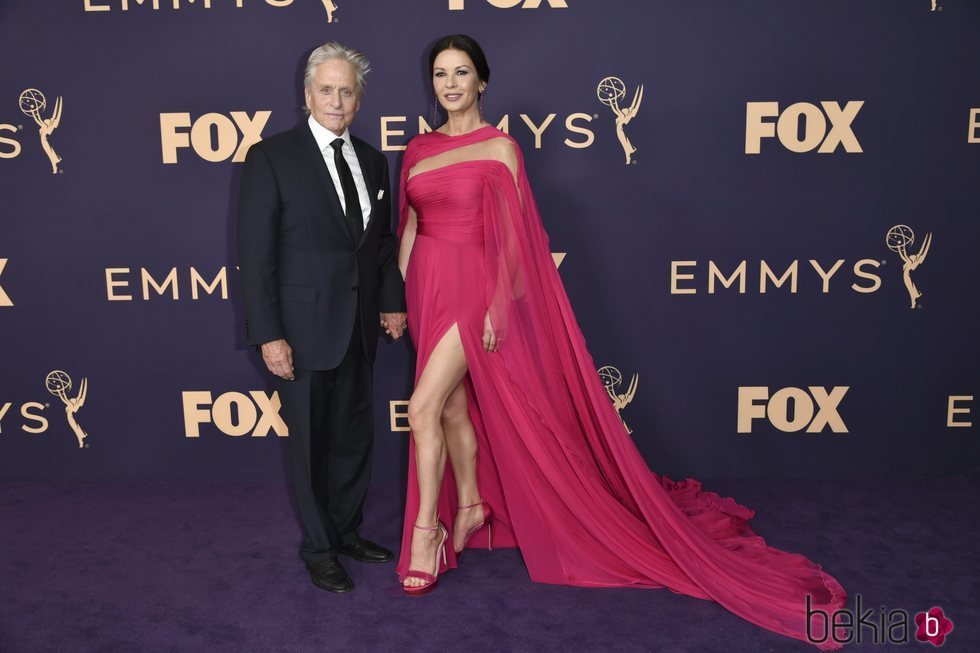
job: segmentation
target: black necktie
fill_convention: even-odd
[[[345,213],[350,232],[355,244],[359,243],[363,230],[363,217],[356,185],[352,173],[342,152],[345,142],[342,138],[338,138],[331,143],[334,150],[334,160],[341,183],[345,200]]]

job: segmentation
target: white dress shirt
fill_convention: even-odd
[[[324,159],[340,201],[341,208],[346,212],[346,200],[334,158],[334,150],[331,143],[338,138],[342,138],[345,143],[341,151],[351,171],[358,193],[358,197],[362,213],[364,229],[366,230],[369,222],[371,211],[371,200],[361,168],[348,130],[339,137],[324,127],[310,115],[308,122],[314,137]]]

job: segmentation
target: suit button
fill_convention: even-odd
[[[358,290],[358,286],[357,285],[353,285],[355,286],[352,286],[352,291],[356,292]]]

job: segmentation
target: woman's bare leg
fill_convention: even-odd
[[[466,361],[457,325],[453,325],[435,347],[409,401],[408,417],[414,440],[419,492],[419,510],[415,524],[428,528],[436,526],[439,493],[443,479],[447,453],[446,440],[442,424],[442,414],[448,398],[466,374]],[[414,529],[412,540],[410,569],[436,574],[433,567],[441,532]],[[407,587],[425,584],[423,580],[409,576],[404,583]]]
[[[464,383],[460,382],[447,400],[442,413],[442,424],[445,439],[456,482],[459,506],[467,506],[479,503],[481,499],[478,487],[476,467],[477,445],[476,435],[468,414],[466,389]],[[458,551],[462,549],[465,536],[470,529],[483,521],[484,513],[482,505],[458,512],[454,521],[453,538],[454,549]]]

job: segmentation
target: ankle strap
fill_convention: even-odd
[[[483,502],[485,501],[481,499],[476,503],[464,506],[460,506],[459,505],[458,510],[462,510],[471,508],[479,506],[486,502]]]
[[[425,531],[436,531],[440,530],[440,525],[437,520],[437,525],[433,527],[428,527],[420,526],[417,524],[414,525],[414,528]]]

